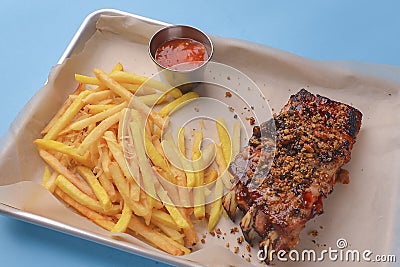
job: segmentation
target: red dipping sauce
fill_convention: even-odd
[[[169,68],[175,70],[191,70],[201,66],[208,58],[208,54],[206,49],[204,45],[192,39],[186,38],[179,38],[170,40],[164,43],[159,47],[157,49],[155,53],[155,59],[158,63],[164,67]]]

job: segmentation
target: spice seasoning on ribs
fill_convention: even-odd
[[[314,95],[303,88],[296,94],[291,96],[288,102],[274,118],[255,127],[248,146],[242,151],[230,165],[230,171],[237,181],[231,191],[225,196],[223,205],[230,217],[234,219],[237,207],[245,213],[240,223],[245,240],[251,244],[256,238],[261,239],[259,246],[266,256],[267,264],[271,261],[271,250],[289,250],[295,247],[299,241],[299,235],[308,220],[323,212],[322,200],[333,190],[334,182],[349,181],[342,178],[349,173],[340,167],[349,161],[352,148],[361,126],[362,113],[349,105],[334,101],[322,96]]]

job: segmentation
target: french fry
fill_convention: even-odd
[[[48,190],[53,194],[56,187],[55,180],[58,174],[55,172],[54,172],[51,174],[50,170],[47,165],[46,167],[45,165],[44,172],[42,180],[42,182],[41,184]]]
[[[42,138],[45,139],[55,139],[59,133],[66,126],[85,104],[82,100],[87,96],[92,93],[91,91],[87,90],[81,92],[78,96],[65,111],[54,124],[48,131],[46,135]]]
[[[116,202],[118,199],[117,193],[109,177],[109,172],[107,173],[103,172],[98,178],[100,183],[107,193],[107,194],[112,202]]]
[[[83,102],[86,104],[99,104],[101,101],[111,99],[115,97],[116,95],[113,91],[109,90],[104,90],[102,91],[94,92],[91,94],[90,94],[83,99]]]
[[[161,104],[165,102],[166,100],[166,96],[165,94],[161,94],[155,93],[157,94],[151,94],[142,96],[138,96],[138,100],[139,100],[145,104],[150,107],[152,107],[155,105]]]
[[[176,206],[174,206],[172,201],[168,195],[167,191],[164,190],[161,185],[158,181],[155,182],[155,186],[157,193],[158,197],[160,198],[164,205],[175,222],[178,226],[179,227],[183,229],[188,229],[189,225]]]
[[[148,115],[161,130],[164,124],[164,119],[142,102],[135,96],[130,92],[123,87],[117,82],[111,78],[104,72],[98,69],[95,69],[94,72],[97,78],[106,86],[122,97],[126,101],[130,101],[130,105],[137,110],[143,114]],[[123,73],[125,72],[120,72]]]
[[[124,204],[124,205],[121,216],[120,217],[118,220],[118,221],[111,230],[111,232],[125,232],[128,227],[130,221],[132,216],[132,211],[127,204]]]
[[[169,227],[173,229],[178,231],[181,229],[176,223],[171,216],[171,215],[164,211],[159,209],[153,209],[151,218],[151,222],[154,223],[159,223]]]
[[[223,176],[227,174],[226,171],[226,165],[222,149],[220,145],[217,145],[216,158],[217,163],[219,170],[219,172],[222,176],[222,177],[216,180],[214,191],[214,202],[211,203],[210,218],[209,216],[208,231],[212,231],[218,222],[222,213],[222,199],[224,187],[223,180]]]
[[[111,231],[114,226],[114,224],[111,220],[111,219],[100,214],[92,210],[76,201],[67,194],[60,189],[61,188],[56,188],[54,193],[58,196],[69,205],[86,217],[105,229],[109,231]]]
[[[169,239],[162,238],[165,236],[160,233],[147,226],[142,222],[135,216],[133,215],[129,224],[128,225],[129,229],[133,230],[136,234],[141,236],[150,242],[166,252],[176,256],[185,254],[184,253],[184,252],[173,245],[169,242],[167,240]]]
[[[69,181],[83,192],[93,199],[97,199],[94,193],[90,187],[78,177],[64,166],[58,159],[48,152],[44,150],[39,150],[39,154],[42,158],[53,170],[62,175],[66,177]]]
[[[159,112],[159,114],[161,117],[165,117],[167,116],[175,109],[186,102],[192,99],[198,98],[200,96],[195,92],[189,92],[182,96],[169,103],[162,108]]]
[[[135,74],[126,72],[115,72],[111,74],[109,76],[119,82],[138,84],[143,84],[147,87],[151,87],[163,92],[169,92],[170,95],[175,98],[182,96],[182,94],[180,90],[164,83],[151,78],[149,78]]]
[[[141,205],[138,201],[134,201],[130,196],[129,188],[129,184],[127,180],[125,179],[123,174],[121,170],[118,165],[119,164],[113,163],[111,163],[109,167],[110,168],[110,172],[116,186],[124,201],[131,209],[136,215],[141,216],[147,216],[149,212],[153,212],[150,209],[150,211]]]
[[[95,115],[110,109],[116,106],[116,104],[90,104],[86,105],[87,110],[89,114]]]
[[[100,203],[92,198],[85,194],[76,187],[67,179],[62,175],[58,175],[55,181],[56,185],[65,193],[68,195],[73,199],[79,203],[83,205],[96,212],[108,215],[114,215],[118,213],[119,211],[119,207],[113,206],[112,208],[111,206],[109,210],[104,210]]]
[[[146,193],[149,195],[148,199],[150,210],[153,206],[153,198],[156,198],[156,192],[152,176],[152,170],[147,158],[145,150],[145,142],[143,134],[144,130],[144,124],[140,113],[135,110],[131,111],[132,120],[130,123],[130,128],[136,152],[138,158],[139,168],[141,172]]]
[[[124,83],[120,82],[121,85],[126,89],[137,96],[141,96],[155,94],[157,93],[157,90],[154,89],[147,86],[144,86],[137,84]]]
[[[83,166],[78,166],[77,169],[78,173],[86,180],[91,187],[96,196],[104,210],[106,211],[111,209],[112,205],[111,201],[106,191],[101,185],[91,170]]]
[[[232,157],[236,157],[239,153],[240,152],[241,138],[241,125],[240,121],[235,121],[234,123],[232,137]]]
[[[169,167],[167,163],[160,152],[155,148],[152,142],[147,134],[145,134],[145,138],[144,142],[145,142],[146,153],[152,162],[154,166],[161,168],[164,172],[163,171],[164,176],[162,176],[172,183],[176,183],[176,180]]]
[[[213,168],[211,168],[209,173],[207,174],[209,175],[206,175],[204,183],[205,185],[210,184],[215,181],[218,177],[218,172]]]
[[[126,107],[127,107],[128,103],[127,102],[123,102],[123,103],[117,105],[113,107],[95,115],[89,117],[85,119],[77,121],[69,125],[65,130],[65,131],[72,130],[78,131],[83,129],[89,126],[90,125],[106,119],[107,118],[119,112]]]
[[[80,83],[94,85],[100,86],[101,84],[101,83],[97,78],[93,77],[85,76],[86,75],[75,74],[75,80]]]
[[[178,231],[163,224],[159,222],[152,222],[152,224],[154,224],[156,226],[168,236],[173,240],[174,240],[181,244],[183,243],[183,239],[184,235]]]
[[[120,113],[115,113],[115,114],[111,116],[104,120],[93,129],[86,137],[82,142],[78,148],[77,151],[80,155],[82,155],[88,150],[90,146],[98,140],[103,134],[105,132],[113,125],[117,123],[119,120]]]
[[[38,145],[39,149],[48,149],[56,151],[65,154],[69,156],[78,162],[84,165],[89,167],[93,167],[93,163],[91,161],[89,157],[89,153],[87,153],[83,156],[79,154],[78,153],[76,148],[57,141],[51,140],[41,139],[37,139],[33,142],[37,145]]]
[[[200,220],[205,217],[205,198],[203,185],[204,183],[204,173],[202,161],[200,148],[203,137],[203,131],[196,131],[195,134],[193,143],[192,154],[193,166],[195,178],[195,186],[197,186],[193,189],[194,197],[194,214],[196,218]]]
[[[227,166],[230,163],[231,159],[232,151],[232,147],[230,139],[224,118],[220,118],[216,120],[216,125],[219,138],[221,144],[224,157]]]
[[[225,159],[223,153],[221,145],[217,145],[216,155],[215,160],[218,166],[220,176],[222,177],[218,178],[223,181],[223,183],[227,189],[231,189],[232,185],[231,181],[230,180],[230,176],[227,170],[227,167]]]

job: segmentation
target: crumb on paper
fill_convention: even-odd
[[[203,237],[201,240],[202,245],[203,244],[205,244],[205,239]]]
[[[229,76],[227,76],[227,80],[231,80],[231,77]]]
[[[199,112],[199,108],[198,107],[194,107],[195,112]]]
[[[311,236],[315,237],[319,235],[319,232],[317,230],[313,230],[309,232],[308,235],[313,235]]]
[[[248,262],[251,262],[251,260],[248,256],[245,260]]]
[[[217,228],[215,231],[215,233],[220,235],[221,234],[223,233],[221,232],[220,228]]]
[[[214,237],[215,236],[215,232],[213,231],[208,232],[210,233],[210,235]]]
[[[234,247],[233,253],[234,252],[236,255],[239,251],[239,247]]]
[[[230,243],[228,243],[230,242],[226,243],[225,247],[226,245],[226,248],[228,248],[230,247]]]
[[[230,233],[233,234],[240,232],[239,231],[237,227],[233,227],[232,229],[231,227]]]
[[[225,93],[225,97],[229,98],[233,96],[232,95],[231,92],[227,91]]]
[[[244,240],[244,238],[245,237],[241,236],[237,238],[237,242],[238,244],[242,244]]]
[[[250,125],[254,125],[255,123],[255,118],[253,117],[245,117],[247,118],[245,119],[249,121]]]
[[[231,106],[228,106],[228,108],[230,112],[234,112],[235,109]]]
[[[251,248],[249,244],[247,244],[246,247],[247,252],[250,252],[251,250]]]
[[[236,113],[234,116],[234,119],[237,119],[238,117]]]

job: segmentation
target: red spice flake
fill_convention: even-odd
[[[215,236],[215,232],[213,230],[212,232],[211,230],[210,235],[214,237]]]
[[[218,228],[215,230],[216,234],[220,234],[219,235],[223,233],[221,232],[220,228]]]
[[[225,97],[232,97],[232,96],[231,92],[227,91],[225,94]]]

